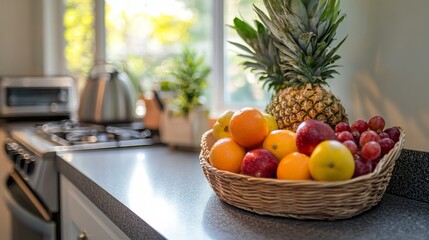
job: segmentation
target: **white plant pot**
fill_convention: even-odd
[[[209,112],[206,108],[197,108],[192,111],[186,116],[178,116],[174,114],[172,110],[167,109],[163,111],[161,118],[161,124],[160,133],[161,141],[171,146],[184,147],[199,148],[200,146],[201,138],[204,132],[206,132],[209,128],[208,122]]]

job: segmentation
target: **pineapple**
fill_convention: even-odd
[[[316,119],[324,122],[333,127],[340,122],[348,122],[347,114],[339,99],[327,88],[327,80],[337,74],[335,62],[341,57],[335,53],[347,38],[342,39],[335,47],[330,47],[335,39],[336,31],[339,25],[344,20],[345,15],[340,14],[339,0],[264,0],[268,15],[255,6],[254,8],[260,20],[255,20],[256,28],[239,18],[235,18],[233,27],[249,47],[243,45],[239,43],[232,43],[247,53],[239,55],[249,60],[243,63],[245,67],[250,69],[256,73],[263,85],[273,92],[271,101],[266,108],[266,112],[274,116],[280,128],[295,131],[300,123],[308,119]]]

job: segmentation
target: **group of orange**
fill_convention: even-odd
[[[218,169],[236,173],[241,173],[241,164],[246,152],[253,149],[264,148],[273,154],[279,161],[276,175],[278,179],[295,180],[307,180],[312,178],[309,169],[309,156],[299,152],[296,145],[296,133],[289,130],[278,129],[277,124],[273,117],[254,108],[244,108],[236,112],[227,111],[219,117],[214,126],[212,132],[216,140],[210,151],[209,158],[210,164]]]

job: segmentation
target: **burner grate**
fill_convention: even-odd
[[[80,123],[67,120],[69,121],[50,122],[42,124],[36,127],[39,134],[43,136],[51,141],[63,146],[80,145],[103,143],[107,143],[112,142],[118,144],[114,146],[123,146],[128,145],[132,146],[141,145],[147,145],[152,142],[146,140],[153,140],[153,144],[159,143],[158,139],[151,130],[143,128],[137,128],[133,125],[126,126],[122,124],[120,127],[110,125],[104,126],[104,125]]]

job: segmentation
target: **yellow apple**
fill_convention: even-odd
[[[278,129],[278,125],[274,117],[271,115],[267,113],[263,113],[264,117],[266,120],[268,124],[269,128],[269,132],[274,131],[272,130],[276,130]]]
[[[339,181],[351,179],[353,176],[355,168],[355,164],[353,156],[348,148],[340,142],[333,140],[325,140],[317,145],[311,154],[309,161],[309,167],[311,175],[315,180],[324,181]]]
[[[227,110],[222,114],[221,114],[214,124],[212,133],[216,140],[218,140],[222,138],[230,138],[231,136],[231,134],[229,128],[229,124],[230,120],[234,113],[235,112],[231,110]]]

